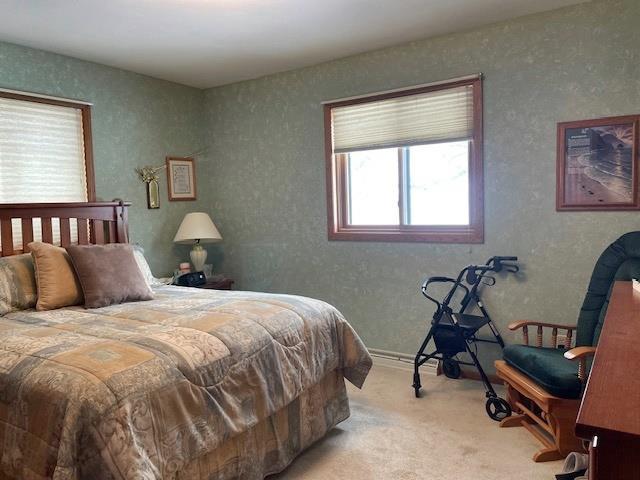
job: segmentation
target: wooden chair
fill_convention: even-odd
[[[524,345],[508,345],[503,352],[503,359],[495,362],[498,376],[503,380],[507,388],[507,398],[515,415],[501,421],[500,427],[524,426],[545,446],[532,457],[535,462],[542,462],[564,458],[569,452],[583,450],[582,441],[576,437],[574,430],[581,397],[604,320],[613,283],[617,280],[629,280],[640,275],[640,232],[632,232],[622,236],[608,247],[602,254],[595,265],[584,301],[576,325],[565,325],[532,321],[517,321],[508,326],[510,330],[522,330]],[[557,348],[558,334],[566,331],[564,348]],[[535,329],[535,346],[530,345],[530,327]],[[545,332],[550,332],[550,346],[544,347]],[[576,347],[570,349],[575,332]]]

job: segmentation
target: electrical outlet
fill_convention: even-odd
[[[558,334],[556,344],[556,348],[560,349],[564,349],[565,347],[566,335],[564,334]]]

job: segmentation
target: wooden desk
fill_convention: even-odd
[[[640,293],[633,290],[631,282],[618,281],[614,285],[602,333],[600,337],[591,372],[576,422],[576,435],[592,442],[590,451],[591,463],[589,478],[600,480],[640,480],[640,373],[638,369],[640,362]]]

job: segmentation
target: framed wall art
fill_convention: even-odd
[[[168,186],[168,197],[170,201],[187,201],[196,200],[196,187],[195,164],[193,158],[167,157],[166,159]]]
[[[558,211],[636,210],[640,208],[638,189],[638,132],[640,116],[621,116],[589,120],[559,123],[557,130],[557,168],[556,207]]]

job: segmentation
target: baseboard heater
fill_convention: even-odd
[[[412,372],[414,364],[414,357],[410,355],[402,353],[372,348],[369,352],[373,359],[374,365],[378,365]],[[439,361],[435,359],[431,359],[421,366],[421,373],[434,376],[439,375]]]

